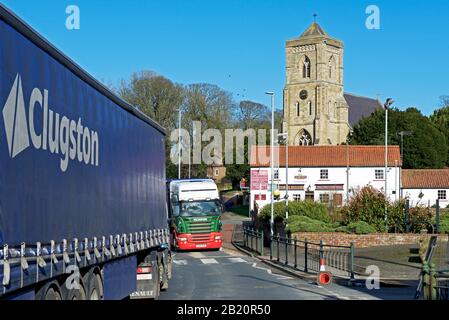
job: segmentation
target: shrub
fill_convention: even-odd
[[[440,233],[444,234],[448,234],[449,232],[449,214],[445,213],[447,214],[444,214],[440,215],[439,230]],[[432,224],[436,224],[436,218],[433,218],[432,222],[434,223]]]
[[[432,227],[432,214],[430,210],[428,208],[424,207],[417,207],[413,208],[410,208],[410,231],[415,233],[419,233],[423,230],[430,230]]]
[[[348,232],[362,235],[363,234],[370,234],[375,233],[377,232],[376,228],[363,221],[358,221],[360,222],[355,222],[351,223],[345,227]]]
[[[348,204],[341,209],[341,214],[343,217],[343,223],[347,225],[362,221],[375,228],[376,232],[387,232],[385,231],[401,232],[405,231],[405,201],[400,201],[393,203],[386,201],[383,193],[375,189],[371,186],[367,186],[362,189],[351,198]],[[387,223],[385,223],[385,205],[387,208]]]
[[[310,218],[316,220],[328,223],[331,221],[330,217],[327,210],[326,206],[320,203],[315,202],[311,201],[301,201],[299,202],[289,202],[289,217],[301,216],[305,216]],[[275,221],[284,221],[285,215],[285,200],[280,202],[275,202],[274,207],[274,215]],[[271,208],[270,203],[262,208],[260,213],[260,217],[264,220],[268,221],[271,217]]]
[[[331,224],[321,221],[310,218],[306,216],[292,216],[289,220],[289,224],[286,230],[292,232],[292,233],[297,232],[334,232],[335,230]]]

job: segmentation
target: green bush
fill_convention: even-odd
[[[335,228],[331,224],[321,221],[310,218],[306,216],[292,216],[289,220],[289,224],[286,230],[292,232],[292,233],[297,232],[334,232]]]
[[[378,231],[374,227],[363,221],[358,221],[360,222],[353,222],[346,226],[346,230],[350,233],[353,233],[361,235],[364,234],[370,234],[375,233]]]
[[[375,228],[376,232],[405,232],[405,202],[404,200],[393,203],[386,201],[383,193],[368,185],[358,192],[350,199],[349,203],[340,210],[340,214],[345,225],[362,221]],[[387,208],[387,223],[385,223],[385,205]]]
[[[332,221],[328,213],[327,207],[323,204],[311,201],[300,201],[298,202],[289,202],[289,217],[301,216],[305,216],[310,218],[316,220],[328,223]],[[279,202],[275,202],[274,207],[274,215],[275,221],[284,221],[285,215],[285,201],[281,201]],[[268,221],[271,217],[271,205],[269,204],[264,206],[260,212],[260,217],[264,220]]]
[[[430,210],[428,208],[424,207],[417,207],[413,208],[410,208],[410,231],[415,233],[419,233],[423,230],[431,230],[432,226],[432,214]]]
[[[448,234],[449,232],[449,214],[442,214],[440,217],[439,228],[439,232],[443,234]],[[436,224],[436,218],[433,218],[432,222],[434,223],[432,224]]]

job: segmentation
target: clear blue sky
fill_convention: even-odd
[[[396,106],[402,109],[415,105],[428,115],[437,107],[440,95],[449,94],[449,1],[445,0],[350,0],[132,0],[0,0],[99,80],[115,84],[135,71],[146,69],[156,71],[176,82],[185,84],[201,82],[213,83],[233,93],[235,100],[246,99],[269,104],[269,99],[263,93],[268,90],[275,90],[277,107],[282,107],[282,92],[285,81],[285,41],[299,36],[313,21],[312,14],[317,12],[319,24],[332,36],[345,41],[345,92],[374,97],[380,93],[382,100],[391,95],[396,101]],[[77,4],[81,11],[81,30],[69,32],[65,27],[65,7],[71,4]],[[371,4],[378,5],[381,15],[381,30],[369,30],[365,27],[366,7]]]

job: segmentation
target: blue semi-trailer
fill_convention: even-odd
[[[165,194],[165,132],[161,126],[122,100],[88,74],[4,6],[0,5],[0,264],[0,299],[33,299],[50,300],[148,298],[157,298],[161,290],[167,289],[171,273],[171,260],[167,208]]]

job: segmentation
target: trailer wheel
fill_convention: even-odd
[[[60,288],[57,282],[50,282],[46,284],[39,290],[38,291],[36,295],[36,300],[62,300],[62,297]]]
[[[93,270],[90,270],[85,276],[85,281],[87,290],[86,292],[86,296],[87,300],[103,300],[104,296],[104,291],[102,279],[99,273]]]
[[[81,277],[79,280],[79,287],[78,289],[72,288],[74,289],[68,289],[65,284],[65,283],[61,285],[61,290],[63,299],[66,300],[86,300],[86,293],[85,286]]]

